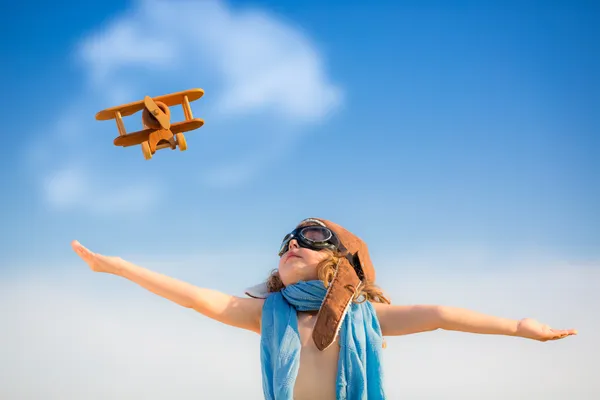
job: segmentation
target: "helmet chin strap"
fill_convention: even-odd
[[[332,281],[328,288],[325,298],[319,310],[313,331],[312,338],[318,350],[322,351],[329,347],[335,340],[348,309],[362,283],[349,262],[348,258],[345,257],[340,259]]]

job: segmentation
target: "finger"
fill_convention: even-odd
[[[561,334],[556,334],[554,337],[554,339],[561,339],[569,335],[565,333],[559,333]]]
[[[94,253],[82,245],[77,241],[72,241],[72,246],[75,252],[81,257],[87,260],[88,260],[94,256]]]
[[[85,252],[92,253],[87,248],[77,241],[75,240],[72,242],[72,246],[75,251]]]
[[[565,338],[565,337],[573,335],[574,333],[571,332],[571,330],[567,331],[566,330],[564,331],[554,331],[553,333],[554,335],[548,340],[556,340]]]
[[[573,335],[577,334],[577,330],[573,329],[561,330],[553,329],[550,331],[554,334],[567,336],[569,335]]]

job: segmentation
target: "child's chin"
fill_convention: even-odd
[[[282,282],[286,287],[297,283],[300,281],[300,278],[294,276],[290,276],[284,273],[282,274],[280,270],[280,278]]]

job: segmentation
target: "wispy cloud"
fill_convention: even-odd
[[[132,7],[86,35],[75,47],[74,59],[84,72],[81,95],[59,114],[52,130],[39,135],[39,143],[32,146],[27,159],[33,163],[34,169],[48,175],[38,179],[50,205],[60,207],[81,206],[92,212],[108,212],[112,204],[114,213],[127,212],[117,205],[133,200],[102,201],[101,207],[87,200],[98,197],[89,181],[103,181],[107,187],[117,185],[112,178],[120,176],[135,182],[150,162],[138,163],[142,152],[135,149],[115,149],[106,133],[116,134],[114,123],[93,121],[93,115],[100,109],[140,99],[145,95],[158,95],[194,87],[203,87],[207,96],[191,106],[201,108],[194,114],[207,122],[200,135],[209,129],[217,134],[202,137],[202,148],[212,146],[215,150],[202,154],[203,168],[192,168],[197,176],[194,184],[220,187],[233,186],[250,181],[275,159],[284,155],[290,144],[307,125],[323,121],[342,104],[342,89],[332,82],[326,71],[324,58],[309,37],[299,28],[277,16],[258,9],[238,8],[221,1],[183,1],[142,0],[133,3]],[[158,183],[150,191],[146,185],[131,185],[115,191],[123,198],[144,198],[157,205],[161,191],[167,191],[168,177],[165,170],[158,169],[152,173]],[[142,127],[140,122],[125,118],[128,131]],[[192,136],[188,152],[199,151]],[[74,165],[86,169],[75,172]]]
[[[73,166],[57,170],[46,176],[42,186],[46,202],[60,210],[88,210],[97,214],[112,215],[117,209],[121,213],[142,213],[154,208],[157,204],[161,194],[157,189],[157,185],[150,182],[112,182],[108,184],[104,183],[98,174],[91,173],[84,167]]]
[[[83,40],[79,48],[79,55],[96,87],[103,88],[123,73],[127,74],[133,69],[150,69],[163,73],[166,80],[170,80],[169,75],[185,75],[189,82],[203,82],[209,77],[218,79],[220,88],[217,110],[226,115],[237,115],[249,112],[270,112],[283,115],[295,122],[312,122],[320,120],[340,104],[342,97],[341,89],[332,83],[326,73],[324,63],[318,49],[300,29],[272,14],[256,9],[236,9],[225,2],[212,0],[202,2],[147,0],[136,2],[136,7]],[[160,26],[169,27],[165,29],[155,29]]]
[[[192,311],[181,308],[122,279],[88,272],[85,264],[77,262],[69,273],[57,278],[55,270],[28,269],[36,272],[6,279],[0,283],[0,314],[4,323],[0,338],[5,347],[0,363],[3,382],[0,386],[0,398],[56,398],[67,399],[144,398],[149,399],[236,398],[261,399],[259,337],[212,321]],[[419,271],[386,273],[383,285],[397,303],[435,303],[459,306],[510,318],[532,317],[560,328],[578,328],[580,335],[560,341],[543,343],[506,337],[475,335],[442,331],[388,339],[388,349],[384,352],[386,380],[390,398],[461,399],[596,399],[600,393],[600,386],[595,376],[595,361],[600,357],[595,334],[600,328],[600,275],[597,266],[558,266],[530,261],[528,266],[509,264],[509,269],[492,272],[453,270],[455,259],[439,256],[446,261],[444,270],[435,265],[422,265]],[[203,270],[189,269],[185,265],[211,265],[215,259],[221,272],[238,266],[230,255],[207,259],[177,260],[177,269],[159,260],[145,266],[169,275],[223,290],[235,291],[239,282],[232,283],[229,279],[207,278]],[[265,257],[247,260],[247,265],[263,264]]]

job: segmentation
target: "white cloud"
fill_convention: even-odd
[[[160,29],[154,29],[152,36],[139,37],[145,33],[149,33],[143,21],[137,21],[126,17],[113,22],[110,27],[95,35],[84,40],[81,51],[81,55],[88,64],[88,70],[90,77],[96,85],[105,85],[117,68],[131,66],[149,66],[153,68],[167,67],[176,60],[175,50],[170,43],[159,35]]]
[[[155,184],[135,182],[113,182],[109,184],[103,183],[98,174],[93,174],[80,167],[67,167],[56,171],[46,176],[43,186],[43,193],[47,202],[58,209],[64,210],[83,209],[89,210],[99,214],[112,214],[117,210],[121,213],[137,213],[144,212],[156,206],[160,196]]]
[[[311,122],[321,119],[341,103],[342,90],[328,80],[320,54],[314,45],[299,29],[271,14],[255,9],[236,9],[222,1],[204,1],[200,2],[147,0],[137,2],[134,9],[113,21],[98,32],[83,40],[80,47],[80,55],[95,84],[102,88],[109,84],[121,73],[129,68],[153,69],[162,72],[168,81],[170,74],[185,74],[188,82],[207,81],[208,74],[218,80],[223,88],[220,95],[218,111],[226,115],[260,111],[267,111],[283,115],[296,122]]]
[[[86,265],[79,262],[67,276],[40,272],[3,279],[0,285],[0,316],[3,321],[0,339],[5,349],[0,361],[3,382],[0,386],[0,398],[24,398],[67,399],[143,398],[147,399],[238,398],[261,399],[259,337],[209,320],[194,312],[181,308],[122,279],[84,272]],[[600,328],[600,269],[596,266],[556,266],[543,263],[522,267],[512,263],[509,270],[477,271],[452,270],[453,259],[440,257],[449,265],[445,271],[423,265],[420,271],[384,273],[385,287],[397,303],[435,303],[460,306],[509,318],[533,317],[559,328],[578,328],[580,335],[560,341],[543,343],[507,337],[475,335],[442,331],[388,339],[388,348],[385,352],[385,370],[389,398],[450,399],[564,399],[593,400],[600,396],[595,364],[600,354],[595,334]],[[216,278],[207,279],[204,270],[190,270],[184,266],[210,264],[210,259],[177,260],[177,269],[167,270],[159,260],[146,266],[167,274],[214,287]],[[223,262],[238,265],[229,253],[225,258],[216,257],[219,272],[228,268]],[[221,289],[239,285],[222,276]],[[264,257],[247,262],[261,264]]]
[[[47,177],[44,186],[45,192],[50,203],[59,207],[69,206],[81,202],[87,189],[87,183],[81,170],[73,168],[55,172],[55,173]]]

